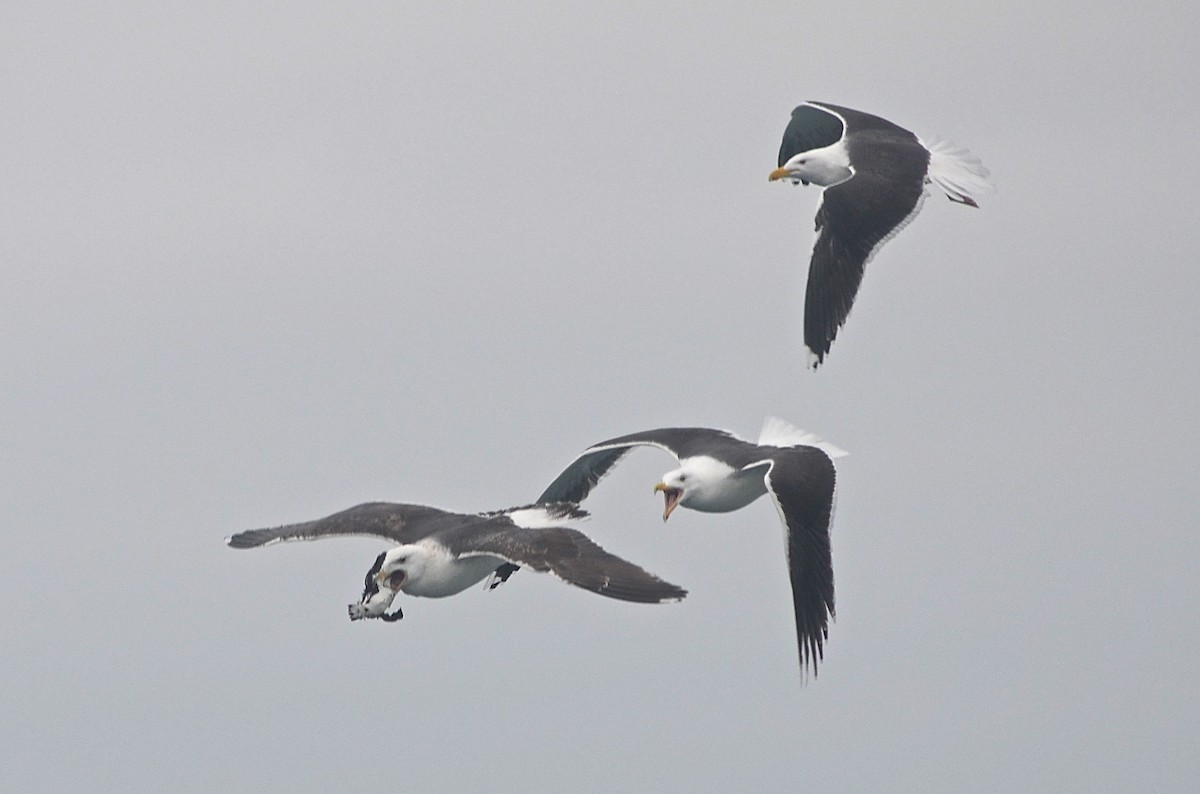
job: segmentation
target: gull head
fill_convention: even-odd
[[[359,603],[349,605],[348,611],[351,620],[358,620],[368,618],[380,618],[388,622],[398,620],[404,616],[398,607],[394,613],[386,613],[396,596],[412,577],[414,568],[421,567],[414,558],[419,555],[411,555],[411,547],[400,546],[379,554],[364,578],[364,590]]]

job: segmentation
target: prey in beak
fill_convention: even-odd
[[[404,616],[401,608],[397,607],[394,612],[387,612],[398,592],[398,586],[404,579],[402,572],[397,572],[388,577],[380,572],[386,553],[381,553],[365,577],[363,594],[359,602],[348,606],[349,617],[352,621],[377,618],[390,622],[398,621]],[[397,579],[399,573],[397,587],[392,587],[389,579]]]
[[[663,482],[659,482],[654,487],[654,492],[663,492],[665,501],[664,506],[663,518],[664,522],[667,520],[672,512],[679,503],[683,495],[683,490],[679,488],[675,488],[667,485]]]
[[[394,622],[403,618],[403,611],[398,605],[393,612],[387,612],[398,592],[387,588],[376,588],[364,593],[359,603],[348,605],[349,618],[353,621],[364,619],[381,619],[386,622]]]

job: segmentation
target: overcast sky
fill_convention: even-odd
[[[506,4],[361,3],[5,4],[0,21],[0,771],[3,790],[265,791],[440,790],[1192,791],[1200,778],[1200,500],[1198,446],[1200,311],[1195,13],[1181,4],[876,4]],[[586,445],[616,435],[670,424],[719,426],[754,438],[766,414],[780,415],[844,448],[833,537],[837,609],[819,678],[801,687],[779,521],[768,499],[727,516],[678,511],[665,526],[652,484],[675,463],[654,449],[637,452],[592,497],[584,530],[607,548],[692,591],[685,603],[650,607],[610,601],[524,570],[493,593],[475,587],[449,600],[401,598],[403,622],[350,623],[345,614],[382,542],[359,538],[234,552],[222,540],[234,530],[312,519],[366,500],[408,501],[473,512],[529,502]],[[820,371],[805,371],[800,316],[818,189],[767,183],[791,107],[808,98],[845,104],[969,147],[992,170],[998,189],[974,211],[938,197],[871,263],[853,313]]]

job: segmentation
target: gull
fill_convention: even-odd
[[[403,611],[387,612],[397,594],[438,598],[454,595],[490,576],[492,589],[520,566],[551,574],[565,582],[610,598],[641,603],[655,603],[683,600],[686,591],[601,548],[581,532],[562,523],[587,517],[587,512],[570,503],[539,504],[477,514],[463,514],[420,505],[374,502],[361,504],[317,520],[271,528],[247,530],[225,538],[228,546],[243,550],[282,542],[352,535],[376,536],[399,544],[379,554],[365,577],[363,594],[358,603],[349,605],[350,619],[380,618],[391,623],[403,617]]]
[[[768,179],[823,186],[815,220],[815,235],[809,268],[804,314],[804,336],[811,366],[815,369],[827,355],[840,327],[845,323],[862,279],[864,269],[881,247],[915,219],[928,193],[926,186],[932,182],[953,202],[978,208],[974,194],[991,188],[988,169],[966,150],[945,142],[925,143],[913,133],[878,116],[827,103],[809,101],[795,108],[784,133],[776,167]]]
[[[635,446],[654,446],[676,457],[679,467],[665,474],[653,489],[664,494],[664,522],[678,506],[702,512],[731,512],[746,506],[764,494],[770,494],[783,524],[801,669],[815,671],[828,635],[828,619],[834,616],[834,586],[829,532],[835,497],[835,470],[832,460],[847,453],[780,419],[768,416],[757,442],[749,442],[723,430],[692,427],[661,428],[625,435],[592,445],[567,466],[545,491],[539,500],[581,502],[608,472]]]

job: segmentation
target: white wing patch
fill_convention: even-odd
[[[564,520],[582,520],[587,518],[588,514],[572,505],[560,504],[530,506],[503,512],[516,526],[528,529],[541,529],[561,526]]]
[[[768,416],[765,420],[757,443],[761,446],[788,447],[797,446],[811,446],[822,450],[833,460],[850,454],[845,451],[824,440],[818,436],[801,429],[778,417]]]

